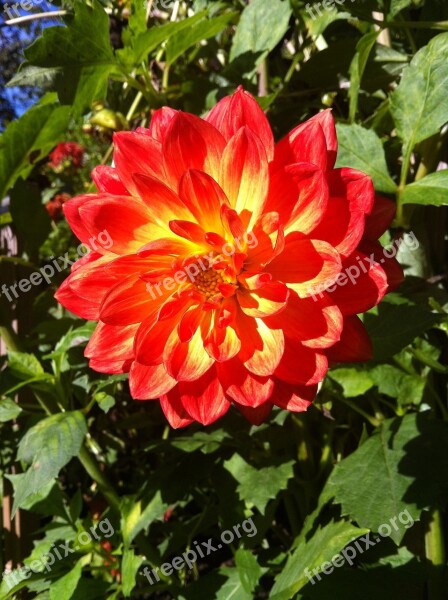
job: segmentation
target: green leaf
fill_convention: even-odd
[[[8,422],[18,417],[22,411],[18,404],[9,398],[5,398],[0,400],[0,423]]]
[[[249,550],[240,547],[235,554],[235,562],[241,582],[245,591],[249,594],[253,594],[260,578],[262,573],[262,570],[254,554]]]
[[[352,368],[342,368],[329,371],[328,375],[333,380],[337,382],[343,389],[344,396],[348,398],[355,397],[362,395],[367,391],[374,386],[374,383],[369,373],[369,372],[359,370]]]
[[[129,597],[136,584],[136,577],[139,569],[143,561],[145,560],[143,556],[135,556],[134,550],[127,548],[125,548],[122,561],[122,569],[121,567],[122,578],[123,594],[125,597]]]
[[[431,40],[428,45],[420,49],[413,58],[409,66],[404,69],[402,78],[397,88],[390,96],[390,108],[399,136],[405,141],[405,153],[411,151],[417,143],[438,132],[443,125],[448,121],[448,106],[446,100],[446,92],[448,84],[448,33],[442,33]]]
[[[136,36],[125,37],[125,40],[129,45],[124,48],[117,51],[117,55],[122,63],[128,66],[139,65],[147,56],[151,52],[160,47],[161,44],[175,34],[181,37],[180,32],[185,29],[189,29],[202,20],[207,13],[205,10],[201,12],[181,21],[170,22],[159,26],[153,26]]]
[[[21,352],[16,352],[10,351],[8,354],[8,362],[9,368],[13,375],[19,379],[26,380],[40,377],[44,375],[44,369],[35,355]]]
[[[235,16],[238,13],[230,12],[210,19],[204,19],[192,25],[181,35],[172,35],[169,40],[166,46],[166,57],[167,63],[171,65],[172,63],[185,53],[188,49],[202,41],[210,38],[216,35],[224,29]]]
[[[25,474],[9,476],[15,487],[13,513],[32,494],[37,493],[53,479],[59,472],[73,457],[78,455],[87,431],[85,419],[82,413],[77,411],[54,415],[42,420],[29,430],[22,439],[18,448],[17,458],[31,465]]]
[[[373,531],[382,533],[381,526],[388,525],[391,531],[390,536],[398,545],[410,523],[409,514],[414,521],[419,520],[422,509],[427,509],[447,493],[446,473],[448,469],[448,426],[444,422],[429,419],[425,413],[408,415],[401,419],[392,419],[384,422],[377,431],[354,452],[337,465],[330,477],[328,485],[335,495],[335,501],[340,504],[344,515],[348,515],[362,527],[366,527]],[[390,521],[395,518],[395,525]]]
[[[300,536],[300,541],[295,545],[295,549],[288,559],[284,568],[276,578],[275,583],[269,596],[269,600],[289,600],[308,583],[309,579],[305,573],[306,568],[310,573],[315,569],[320,569],[324,563],[332,560],[334,556],[342,550],[351,542],[360,536],[368,533],[368,529],[360,529],[345,521],[330,522],[330,524],[318,529],[308,541],[304,536]]]
[[[414,204],[440,206],[448,205],[448,168],[428,175],[418,181],[410,184],[405,187],[402,193],[401,200],[402,204]]]
[[[52,104],[34,106],[18,119],[10,124],[0,138],[0,198],[4,197],[19,177],[26,178],[39,160],[50,152],[54,146],[66,136],[69,117],[69,108],[57,106]]]
[[[422,334],[440,321],[441,316],[433,313],[425,305],[391,304],[392,297],[390,296],[378,306],[364,315],[363,320],[373,344],[373,354],[375,360],[385,360],[391,357],[408,345],[418,336]]]
[[[370,176],[377,191],[392,193],[396,190],[396,185],[389,174],[381,141],[373,130],[366,129],[356,124],[347,125],[343,124],[337,124],[338,147],[338,157],[336,166],[341,167],[345,166],[361,170]]]
[[[49,596],[50,600],[69,600],[72,598],[82,574],[82,559],[80,559],[72,570],[62,577],[51,584],[49,590]]]
[[[41,245],[46,240],[51,229],[51,220],[49,215],[41,201],[41,192],[37,186],[32,186],[22,180],[18,180],[10,194],[10,208],[13,221],[18,233],[20,241],[28,255],[32,257],[36,256]]]
[[[253,71],[261,61],[282,39],[288,28],[292,11],[290,3],[285,0],[253,0],[244,9],[241,15],[240,21],[233,39],[230,55],[231,62],[238,58],[241,60],[250,57],[254,58],[246,63],[249,71]]]
[[[72,104],[75,112],[83,112],[89,110],[93,101],[105,99],[109,75],[116,69],[116,62],[110,41],[108,16],[97,0],[93,0],[93,6],[89,7],[87,3],[77,0],[75,4],[75,16],[67,20],[67,27],[55,26],[44,29],[43,34],[25,51],[26,63],[40,68],[42,72],[34,74],[40,77],[46,76],[55,78],[55,84],[61,104]]]
[[[412,404],[417,405],[421,402],[425,387],[425,381],[422,377],[405,373],[398,368],[391,365],[383,364],[385,365],[378,365],[369,372],[371,378],[378,387],[379,392],[397,399],[398,403],[403,406]]]
[[[402,10],[410,6],[414,5],[414,6],[420,3],[419,0],[391,0],[390,7],[389,16],[394,17],[396,15]]]
[[[376,31],[372,31],[364,35],[359,41],[356,47],[356,53],[350,65],[350,81],[349,96],[350,100],[349,111],[349,119],[352,123],[355,119],[357,110],[359,93],[361,82],[368,59],[371,51],[375,44],[380,31],[380,30]]]
[[[125,547],[129,546],[138,534],[156,520],[161,520],[168,506],[162,499],[160,491],[158,491],[142,511],[142,501],[136,501],[134,497],[123,498],[121,528]]]
[[[286,488],[288,480],[293,476],[293,469],[294,461],[289,461],[279,465],[256,468],[249,464],[239,454],[234,454],[231,459],[225,461],[224,466],[239,483],[237,490],[240,498],[250,506],[255,506],[263,514],[267,504],[270,500],[275,498],[281,490]]]

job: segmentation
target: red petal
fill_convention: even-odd
[[[103,192],[121,196],[126,195],[130,194],[121,181],[115,168],[104,165],[98,165],[91,171],[92,178],[99,192]]]
[[[326,351],[327,358],[333,362],[348,362],[367,361],[372,358],[372,343],[359,317],[355,316],[349,316],[344,318],[344,326],[340,341]]]
[[[396,208],[396,204],[390,200],[375,194],[375,199],[371,214],[366,216],[365,221],[364,238],[375,242],[387,229],[395,216]]]
[[[149,135],[162,143],[166,133],[169,125],[174,116],[178,113],[178,111],[168,107],[163,107],[155,111],[152,115],[148,131]]]
[[[186,426],[193,423],[193,419],[189,416],[182,403],[179,392],[179,386],[176,386],[165,395],[160,396],[160,401],[161,407],[170,425],[175,429]]]
[[[328,186],[323,171],[314,165],[302,164],[295,164],[276,171],[271,175],[268,196],[265,211],[278,211],[286,231],[299,231],[303,233],[308,233],[314,230],[318,224],[324,217],[329,195]]]
[[[181,179],[179,190],[179,195],[183,202],[195,219],[206,232],[219,232],[223,233],[220,218],[220,214],[221,206],[230,204],[227,197],[216,181],[206,173],[196,170],[188,170]]]
[[[79,213],[85,228],[95,241],[96,249],[100,252],[108,251],[117,254],[128,254],[136,251],[148,241],[151,236],[150,213],[143,203],[131,197],[122,197],[110,195],[97,196],[94,201],[86,203],[80,206]]]
[[[317,166],[325,172],[328,166],[328,159],[326,142],[324,133],[322,127],[319,122],[309,120],[293,130],[278,143],[275,148],[275,156],[273,164],[273,170],[279,169],[288,165],[296,163],[309,163]]]
[[[286,410],[297,412],[302,412],[306,411],[316,396],[318,387],[317,385],[304,386],[292,385],[284,382],[280,380],[276,380],[274,392],[272,396],[272,400],[274,404]]]
[[[254,135],[250,129],[243,127],[229,141],[222,156],[219,182],[229,200],[231,205],[240,216],[243,211],[251,215],[250,221],[253,226],[263,211],[269,183],[268,164],[265,150],[258,137]]]
[[[292,233],[285,237],[285,248],[281,255],[277,257],[269,264],[268,269],[275,280],[285,282],[301,296],[305,297],[320,292],[333,283],[341,270],[341,264],[338,252],[329,244],[323,241],[304,238],[301,234]]]
[[[282,329],[286,336],[302,342],[307,346],[316,349],[328,347],[339,341],[343,325],[343,318],[340,310],[331,300],[324,291],[321,298],[299,298],[296,294],[292,293],[288,301],[286,309],[279,314],[264,320],[269,326]]]
[[[325,355],[307,347],[300,343],[290,338],[285,338],[285,349],[280,363],[275,372],[276,377],[288,383],[310,385],[315,384],[323,380],[328,368],[328,362]]]
[[[198,379],[192,382],[183,382],[179,384],[179,393],[182,404],[189,415],[195,420],[205,425],[210,424],[225,414],[230,407],[230,403],[226,398],[222,386],[213,367]]]
[[[362,313],[377,305],[387,292],[388,285],[386,273],[380,265],[376,263],[372,266],[369,260],[375,260],[374,256],[369,256],[359,251],[343,262],[341,273],[337,280],[337,283],[327,290],[333,302],[338,305],[343,315],[350,315]]]
[[[133,345],[134,341],[134,337],[139,325],[119,326],[113,326],[100,322],[97,326],[84,352],[85,357],[103,361],[109,360],[113,362],[129,360],[134,358]]]
[[[219,165],[225,145],[225,140],[216,128],[200,118],[190,114],[178,112],[172,119],[167,129],[163,143],[163,155],[167,176],[172,188],[177,191],[179,182],[183,174],[190,169],[196,169],[205,171],[215,178],[219,171]]]
[[[134,361],[130,370],[129,379],[130,390],[132,398],[139,400],[155,399],[169,392],[177,383],[175,379],[171,378],[162,364],[149,366],[142,365]]]
[[[284,336],[283,332],[279,330],[269,329],[262,319],[255,319],[257,326],[257,339],[255,349],[251,357],[244,361],[246,368],[254,374],[262,376],[268,376],[272,375],[280,362],[282,358],[284,347]],[[244,340],[242,339],[242,343],[244,346]],[[241,335],[238,331],[240,339]]]
[[[225,97],[217,103],[206,117],[206,120],[215,126],[222,134],[227,142],[237,133],[241,127],[247,126],[255,134],[259,137],[265,148],[267,157],[270,162],[273,158],[274,154],[274,142],[271,127],[264,113],[253,96],[239,87],[237,91],[231,96]]]
[[[265,403],[255,408],[247,406],[244,406],[240,404],[236,404],[237,409],[243,414],[248,421],[254,425],[258,426],[266,420],[270,413],[272,409],[272,404],[269,402],[265,402]]]
[[[270,399],[274,388],[274,380],[269,377],[261,377],[253,374],[246,369],[239,359],[235,358],[224,363],[217,365],[217,368],[220,380],[227,395],[231,397],[234,401],[244,406],[257,407],[263,404]]]
[[[115,133],[113,138],[114,144],[114,162],[120,179],[128,190],[135,196],[137,192],[133,177],[134,173],[139,173],[155,177],[163,181],[165,180],[165,172],[163,164],[162,146],[161,143],[147,135],[133,131],[129,132],[119,132]]]

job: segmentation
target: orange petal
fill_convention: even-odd
[[[163,162],[162,145],[160,142],[147,135],[133,131],[129,132],[116,132],[113,137],[114,147],[114,163],[120,179],[132,195],[139,195],[132,175],[136,173],[152,176],[163,181],[166,179]]]
[[[226,362],[217,365],[217,368],[220,380],[227,395],[231,397],[234,401],[244,406],[257,407],[263,404],[270,399],[274,388],[274,380],[269,377],[261,377],[250,372],[246,369],[239,359],[235,358]]]
[[[267,157],[269,161],[273,159],[274,151],[274,141],[272,131],[269,123],[264,113],[255,99],[251,94],[247,92],[240,86],[232,96],[225,97],[216,104],[205,118],[209,122],[215,126],[222,134],[227,142],[243,127],[246,126],[255,134],[259,137],[265,149]]]
[[[310,296],[321,292],[335,281],[342,268],[338,252],[329,243],[319,240],[312,240],[305,238],[300,234],[292,233],[285,238],[285,248],[282,254],[276,258],[268,265],[267,269],[272,275],[274,279],[284,282],[302,297]]]
[[[224,192],[215,180],[206,173],[196,170],[191,169],[184,174],[180,182],[179,191],[179,195],[183,202],[199,225],[207,232],[223,233],[220,217],[221,205],[229,205],[229,202]],[[225,244],[225,239],[221,244]]]
[[[170,391],[176,384],[176,380],[170,377],[163,364],[147,366],[134,361],[130,370],[129,378],[130,392],[133,399],[140,400],[156,399]]]
[[[203,170],[216,179],[219,169],[219,165],[225,145],[225,140],[217,129],[202,119],[193,115],[179,112],[171,119],[163,141],[163,159],[168,179],[172,188],[177,191],[180,180],[184,173],[191,169]]]
[[[179,384],[179,393],[182,404],[189,415],[195,420],[205,425],[210,424],[225,414],[230,407],[230,403],[226,398],[222,387],[214,368],[210,369],[198,379],[192,382],[183,382]]]
[[[325,176],[322,170],[314,165],[306,164],[293,164],[271,174],[268,196],[265,211],[278,211],[287,233],[291,231],[298,231],[304,233],[308,233],[314,230],[319,222],[323,219],[328,202],[329,192]]]
[[[284,352],[280,363],[275,372],[276,377],[288,383],[310,385],[315,384],[323,380],[328,368],[328,361],[324,354],[317,352],[290,338],[286,338]]]
[[[262,319],[255,319],[257,326],[257,331],[259,338],[259,344],[255,349],[252,356],[248,359],[244,361],[246,368],[254,374],[262,376],[269,376],[273,374],[282,359],[283,352],[285,344],[284,336],[282,331],[268,328]]]
[[[95,201],[82,204],[79,209],[79,214],[83,224],[95,243],[99,252],[104,253],[104,250],[118,254],[128,254],[136,251],[148,241],[152,234],[149,211],[142,202],[130,197],[124,197],[103,195],[97,197]]]
[[[263,211],[269,183],[268,164],[265,150],[258,137],[254,135],[250,129],[243,127],[229,140],[222,157],[220,175],[218,181],[229,199],[231,205],[240,215],[242,211],[248,211],[251,215],[250,222],[253,226]]]

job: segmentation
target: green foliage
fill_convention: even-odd
[[[94,191],[89,170],[99,163],[110,164],[113,132],[148,125],[153,111],[164,105],[202,115],[242,82],[267,111],[276,139],[323,108],[331,108],[336,121],[339,146],[337,166],[358,169],[371,176],[376,192],[396,201],[397,213],[391,230],[382,237],[383,245],[395,248],[407,275],[405,283],[361,318],[373,342],[373,360],[360,364],[332,365],[314,403],[305,414],[275,410],[264,425],[253,427],[235,410],[207,429],[194,425],[177,431],[169,429],[158,402],[132,401],[126,375],[104,375],[90,370],[84,351],[96,323],[81,321],[58,306],[53,296],[68,270],[10,303],[0,295],[0,331],[8,352],[0,357],[0,498],[26,521],[25,544],[8,538],[1,568],[13,558],[15,570],[0,584],[0,599],[35,597],[41,600],[142,598],[190,600],[291,600],[378,599],[441,600],[445,599],[448,495],[447,316],[447,177],[448,7],[438,0],[360,0],[338,4],[330,11],[313,1],[314,19],[303,0],[206,1],[145,3],[139,0],[64,1],[67,13],[58,25],[50,24],[24,53],[25,61],[8,85],[37,87],[42,99],[6,128],[0,139],[0,198],[10,197],[8,208],[0,217],[1,239],[18,238],[18,256],[0,255],[0,273],[8,286],[61,256],[78,259],[77,244],[62,215],[51,219],[44,205],[57,194],[77,195]],[[76,141],[84,148],[83,165],[50,166],[48,155],[60,141]],[[325,565],[367,535],[382,541],[326,576]],[[193,550],[198,561],[165,574],[160,567]],[[48,571],[39,560],[63,543],[74,550],[57,559]],[[152,584],[144,573],[160,569]],[[319,574],[313,586],[306,572]],[[383,538],[384,525],[390,525],[390,535]],[[208,555],[203,544],[215,547]]]

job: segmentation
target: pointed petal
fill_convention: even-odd
[[[215,127],[198,117],[186,113],[178,112],[169,124],[163,142],[163,158],[168,180],[172,188],[177,191],[180,179],[185,172],[191,169],[195,169],[205,171],[215,178],[219,171],[219,165],[225,145],[225,140]]]
[[[211,368],[203,375],[198,379],[192,382],[183,382],[179,384],[179,391],[182,404],[189,415],[195,420],[205,425],[210,424],[225,414],[230,407],[230,403],[226,398],[222,387],[214,368]]]
[[[175,429],[187,426],[194,421],[189,415],[182,404],[179,391],[179,387],[178,385],[166,394],[162,395],[160,398],[161,407],[170,425]]]
[[[134,173],[139,173],[152,176],[163,181],[166,179],[163,163],[162,144],[158,141],[147,135],[133,131],[127,132],[116,132],[113,137],[114,147],[114,163],[120,179],[132,195],[137,195],[137,191],[133,178]]]
[[[179,112],[169,107],[163,107],[153,112],[151,117],[150,126],[149,124],[148,134],[152,137],[162,143],[166,133],[169,125],[171,121],[176,115]]]
[[[220,217],[221,206],[230,204],[227,197],[216,181],[206,173],[196,170],[189,170],[183,176],[180,182],[179,195],[183,202],[199,225],[207,232],[223,233]]]
[[[231,206],[241,215],[242,211],[251,216],[250,223],[255,224],[263,211],[269,183],[268,164],[265,150],[258,137],[254,135],[250,129],[243,127],[229,141],[222,156],[220,175],[218,181],[229,199]]]
[[[259,343],[251,357],[244,362],[247,369],[256,375],[265,376],[269,376],[273,374],[282,359],[283,352],[285,344],[284,333],[280,330],[269,329],[261,319],[255,319],[257,326],[257,330]]]
[[[104,165],[98,165],[91,171],[92,178],[99,192],[103,192],[123,196],[129,195],[129,193],[121,181],[115,168]]]
[[[209,122],[217,128],[222,134],[227,142],[238,132],[241,127],[247,126],[252,132],[258,136],[264,146],[268,160],[271,161],[274,155],[274,141],[272,131],[269,123],[264,113],[253,96],[239,87],[233,95],[225,97],[216,104],[205,118]]]
[[[99,322],[84,351],[85,356],[92,359],[104,361],[110,360],[112,362],[129,360],[134,358],[133,345],[134,337],[139,325],[119,326],[113,326]]]

